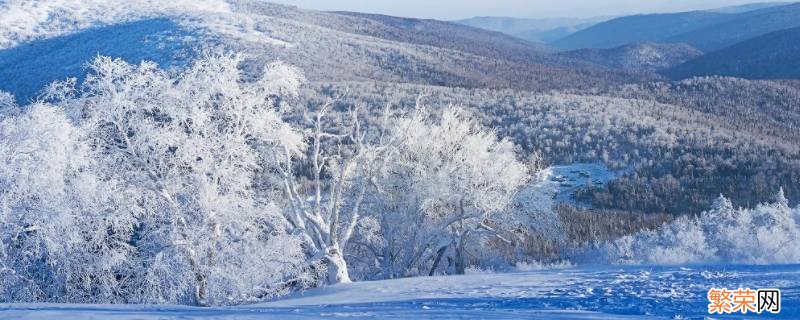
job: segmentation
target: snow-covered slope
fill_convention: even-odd
[[[618,68],[636,70],[657,70],[666,68],[677,65],[702,55],[702,52],[690,46],[683,44],[636,43],[610,49],[583,49],[566,52],[561,55],[592,62],[596,64],[613,68]]]
[[[782,288],[782,314],[768,316],[772,319],[796,319],[800,314],[800,265],[779,266],[593,267],[541,270],[504,274],[478,274],[448,277],[428,277],[345,284],[308,291],[285,299],[257,305],[223,308],[197,308],[173,306],[123,306],[32,304],[0,305],[0,318],[7,319],[299,319],[330,318],[433,319],[670,319],[704,318],[708,316],[706,291],[712,287]]]
[[[497,33],[452,23],[349,13],[322,12],[252,0],[157,1],[145,0],[127,1],[120,5],[115,1],[88,1],[66,0],[47,2],[31,0],[15,0],[0,4],[0,85],[0,89],[14,93],[22,101],[33,98],[42,85],[67,76],[80,76],[83,72],[81,66],[93,55],[121,56],[132,63],[143,59],[156,60],[164,66],[180,65],[187,55],[218,47],[242,53],[259,62],[281,60],[302,68],[311,81],[330,82],[367,80],[472,87],[516,88],[538,90],[579,87],[639,79],[640,75],[599,70],[588,63],[555,55],[540,46]]]
[[[156,62],[163,67],[183,66],[194,52],[192,48],[194,32],[184,29],[170,19],[156,18],[123,23],[100,28],[94,28],[83,32],[26,43],[4,50],[0,50],[0,83],[0,89],[13,93],[22,101],[33,97],[45,86],[54,80],[82,75],[86,64],[100,54],[121,58],[127,61],[137,61],[148,60]]]
[[[51,38],[95,26],[122,23],[152,17],[185,13],[230,13],[231,9],[225,1],[211,0],[175,0],[169,1],[147,0],[134,0],[121,2],[98,0],[62,0],[48,1],[8,0],[0,4],[0,49],[9,48],[29,40]]]

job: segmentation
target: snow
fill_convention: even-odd
[[[171,1],[137,0],[123,2],[102,0],[81,1],[71,0],[47,1],[14,0],[9,2],[0,1],[0,79],[13,79],[14,81],[0,81],[0,90],[14,94],[21,103],[34,99],[41,88],[53,81],[74,77],[82,78],[86,70],[86,64],[98,55],[121,58],[129,62],[154,61],[164,68],[185,66],[198,52],[216,47],[222,43],[250,43],[263,49],[274,46],[291,47],[290,43],[272,37],[272,27],[260,25],[266,18],[254,14],[234,12],[228,2],[219,0],[204,0],[200,1],[178,0]]]
[[[639,319],[631,316],[616,316],[584,311],[570,310],[486,310],[487,304],[477,303],[472,310],[458,310],[461,304],[443,303],[432,306],[412,302],[406,305],[397,304],[338,306],[319,306],[300,309],[292,308],[198,308],[173,306],[165,307],[146,306],[142,307],[130,306],[62,305],[47,304],[43,305],[20,305],[10,306],[6,309],[0,308],[0,314],[6,319],[62,319],[66,320],[79,319],[117,320],[182,319],[308,319],[333,318],[362,318],[397,319],[420,318],[462,319],[466,318],[485,319],[539,318],[544,319]]]
[[[768,318],[800,318],[800,265],[764,266],[736,265],[689,265],[685,266],[589,266],[498,274],[474,274],[462,276],[414,278],[343,284],[298,293],[281,300],[253,305],[222,308],[200,308],[172,306],[28,304],[0,305],[0,318],[7,319],[300,319],[328,317],[366,318],[464,318],[497,319],[522,318],[555,319],[671,319],[702,318],[706,316],[707,292],[710,287],[778,288],[782,290],[782,313]]]
[[[232,10],[225,1],[217,0],[172,0],[168,1],[148,0],[132,0],[123,2],[102,0],[59,0],[53,1],[11,0],[0,4],[0,49],[12,47],[20,43],[34,39],[44,39],[66,34],[90,27],[107,24],[138,20],[143,18],[191,12],[206,13],[228,13]]]
[[[196,34],[188,30],[184,30],[173,21],[166,19],[148,19],[92,29],[86,31],[49,39],[29,42],[6,50],[0,50],[0,79],[15,79],[0,84],[0,90],[12,91],[21,103],[25,103],[32,98],[44,87],[55,80],[61,80],[71,77],[83,78],[87,64],[99,54],[110,56],[134,63],[146,60],[155,62],[165,69],[178,66],[185,66],[193,55],[192,40]]]
[[[586,208],[591,206],[589,204],[579,203],[575,199],[574,195],[577,190],[586,188],[591,185],[601,188],[609,182],[623,175],[626,171],[622,170],[615,171],[600,163],[576,163],[567,165],[557,165],[549,167],[543,171],[544,179],[544,183],[550,185],[555,189],[555,203],[567,203],[572,205]]]
[[[111,1],[107,0],[60,0],[54,1],[12,0],[4,3],[0,2],[0,49],[12,48],[23,43],[66,35],[86,29],[150,19],[167,17],[178,20],[182,27],[193,29],[203,29],[213,34],[226,36],[233,39],[271,45],[285,46],[290,44],[271,37],[257,26],[258,18],[248,14],[237,13],[228,1],[218,0],[172,0],[168,1],[150,0]]]

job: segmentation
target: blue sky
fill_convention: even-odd
[[[757,2],[753,0],[270,0],[276,2],[296,5],[303,8],[325,10],[339,10],[378,13],[401,16],[443,19],[456,19],[477,16],[508,16],[534,18],[559,17],[582,17],[616,15],[636,13],[670,12],[713,8]]]

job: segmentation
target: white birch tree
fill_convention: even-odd
[[[309,262],[324,270],[326,284],[346,283],[351,281],[345,256],[345,250],[364,214],[362,208],[369,190],[373,189],[375,174],[384,163],[394,141],[387,138],[385,129],[369,132],[363,128],[357,107],[350,109],[346,117],[346,123],[339,125],[338,132],[326,125],[326,118],[334,102],[330,101],[318,109],[311,120],[311,127],[308,131],[309,149],[305,157],[297,157],[288,149],[284,154],[286,159],[285,164],[279,171],[284,178],[284,192],[287,202],[286,218],[290,222],[296,233],[303,234],[305,241],[304,246],[308,252],[310,258]],[[309,182],[305,185],[299,185],[297,167],[304,167],[310,170]]]

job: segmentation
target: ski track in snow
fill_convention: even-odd
[[[345,284],[307,291],[272,302],[234,307],[200,308],[176,306],[33,304],[0,305],[0,318],[5,319],[279,319],[358,318],[426,319],[431,318],[524,319],[701,319],[708,316],[706,293],[710,287],[778,288],[782,290],[782,313],[778,315],[736,315],[717,318],[800,319],[800,264],[774,266],[620,266],[584,267],[499,274],[475,274],[463,276],[414,278]]]

